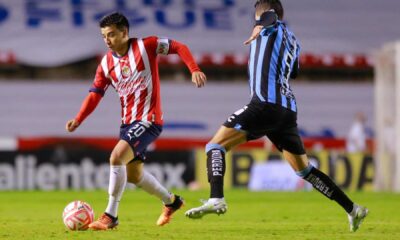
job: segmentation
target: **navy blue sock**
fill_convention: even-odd
[[[339,205],[343,207],[346,212],[349,213],[353,210],[353,206],[354,204],[342,190],[331,180],[329,176],[317,169],[310,164],[307,168],[296,173],[301,177],[307,181],[312,184],[313,187],[325,196],[332,200],[336,201]]]
[[[208,180],[210,184],[210,198],[224,198],[223,186],[224,182],[225,166],[225,149],[221,146],[217,144],[207,144],[206,148],[207,156],[207,172]]]

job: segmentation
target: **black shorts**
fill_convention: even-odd
[[[243,108],[232,114],[223,125],[226,127],[235,129],[246,132],[248,141],[260,138],[266,135],[271,141],[280,151],[285,150],[291,153],[299,155],[305,154],[305,151],[303,143],[299,135],[297,125],[297,113],[276,104],[251,102]]]

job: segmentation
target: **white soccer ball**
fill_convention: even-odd
[[[64,208],[63,215],[62,215],[65,226],[70,230],[76,231],[77,230],[87,230],[90,223],[92,223],[94,218],[94,214],[93,210],[89,204],[85,202],[81,201],[74,201],[70,203]]]

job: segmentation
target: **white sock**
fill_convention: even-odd
[[[135,185],[141,188],[148,193],[157,197],[161,200],[162,200],[164,204],[170,204],[173,202],[172,199],[172,194],[164,187],[163,187],[155,177],[149,173],[143,170],[143,174],[142,179]]]
[[[224,198],[209,198],[208,202],[212,203],[221,202],[219,201],[224,201]]]
[[[109,201],[106,209],[105,212],[115,217],[117,217],[119,203],[120,201],[126,185],[127,179],[126,165],[121,165],[119,166],[110,166],[110,175],[108,192],[109,194]]]

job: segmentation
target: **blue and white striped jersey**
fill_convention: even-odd
[[[280,105],[295,112],[297,111],[296,101],[289,84],[289,79],[296,77],[299,65],[299,60],[300,46],[295,36],[286,26],[283,22],[279,21],[271,27],[263,29],[258,37],[251,43],[249,65],[248,63],[249,82],[252,101],[261,102],[267,102]]]

